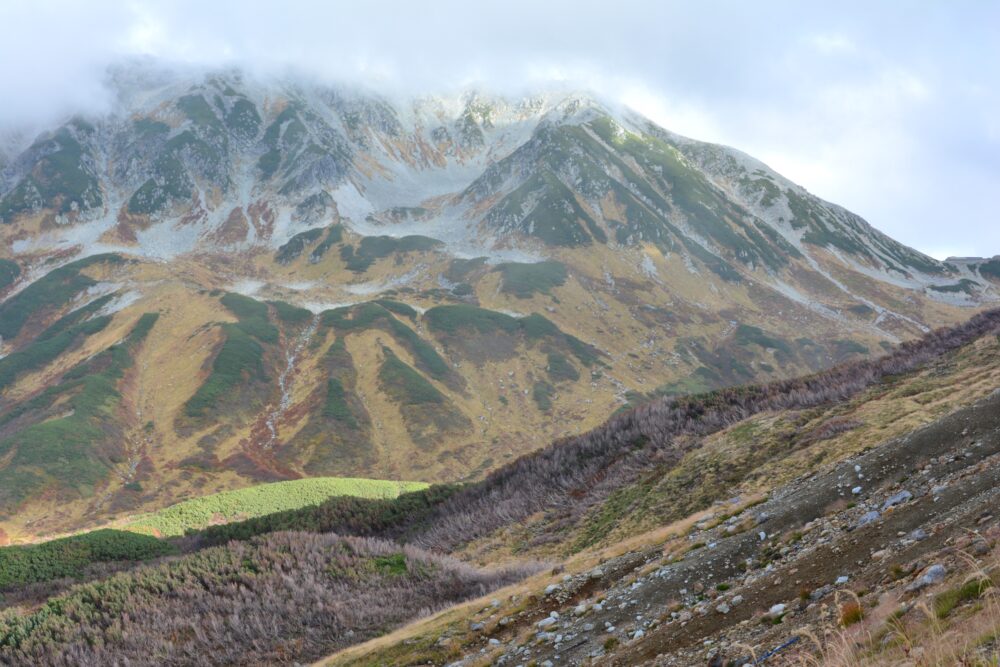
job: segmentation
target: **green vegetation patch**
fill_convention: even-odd
[[[359,425],[350,408],[347,401],[347,393],[342,382],[339,378],[329,378],[327,384],[327,391],[322,413],[326,417],[342,423],[346,426],[353,429],[357,429]]]
[[[438,507],[461,489],[461,485],[434,485],[421,490],[403,492],[396,498],[369,498],[343,495],[331,497],[321,503],[300,508],[266,514],[256,517],[227,524],[209,526],[199,533],[206,544],[224,544],[232,540],[248,540],[257,536],[280,531],[296,531],[320,533],[334,532],[345,535],[370,536],[374,535],[400,537],[427,521]]]
[[[68,577],[81,577],[88,566],[95,563],[121,561],[140,561],[176,553],[176,547],[153,537],[120,530],[102,529],[75,536],[49,541],[34,545],[0,547],[0,589]]]
[[[547,356],[547,372],[550,378],[555,382],[564,381],[577,381],[580,376],[578,371],[568,359],[563,355],[557,352],[550,352]]]
[[[996,279],[1000,279],[1000,258],[995,258],[979,265],[979,270],[981,275]]]
[[[8,512],[32,493],[51,486],[80,498],[93,494],[96,485],[107,477],[111,469],[111,460],[122,447],[117,440],[109,441],[109,434],[114,432],[114,411],[120,398],[116,385],[133,362],[132,349],[144,339],[158,318],[158,313],[146,313],[139,320],[125,340],[112,346],[65,373],[60,384],[50,388],[0,418],[0,424],[28,414],[38,415],[42,419],[0,439],[0,458],[7,458],[8,464],[0,470],[0,512]],[[58,400],[58,414],[50,412]]]
[[[937,618],[943,619],[950,615],[953,610],[962,603],[978,599],[990,589],[995,583],[989,578],[982,577],[974,579],[966,582],[960,586],[938,594],[934,600],[934,611]]]
[[[120,264],[126,261],[117,254],[100,254],[81,259],[54,270],[34,282],[0,305],[0,337],[10,340],[17,336],[26,322],[33,316],[44,312],[58,309],[70,303],[79,293],[95,285],[96,281],[81,273],[83,269],[98,264]]]
[[[362,238],[357,248],[351,245],[342,246],[340,254],[348,269],[357,273],[363,273],[378,259],[384,258],[396,253],[427,251],[434,250],[443,244],[439,241],[425,236],[415,235],[411,235],[397,238],[388,236],[370,236]]]
[[[296,234],[278,249],[275,255],[275,260],[281,264],[289,264],[302,255],[307,246],[311,245],[319,239],[323,232],[323,228],[314,228]]]
[[[401,360],[388,349],[384,349],[385,357],[379,371],[379,381],[384,392],[397,402],[403,405],[440,404],[447,402],[445,396],[417,371]]]
[[[787,342],[765,332],[761,329],[752,325],[740,324],[735,333],[735,339],[738,344],[745,346],[752,345],[756,345],[766,349],[774,349],[789,354],[792,352],[791,347]]]
[[[462,332],[473,331],[482,334],[501,332],[512,335],[521,334],[528,340],[538,340],[565,345],[580,362],[589,367],[598,361],[600,354],[596,349],[573,336],[562,331],[552,322],[543,316],[536,313],[520,318],[466,304],[435,306],[424,313],[424,318],[431,330],[447,336],[456,336]]]
[[[111,321],[111,316],[100,316],[87,319],[114,297],[107,295],[65,316],[49,327],[33,342],[20,350],[0,359],[0,391],[4,390],[21,374],[44,367],[80,340],[103,330]]]
[[[555,388],[550,384],[544,381],[536,381],[533,386],[532,393],[532,397],[539,410],[544,411],[550,410],[552,406],[551,400],[555,393]]]
[[[236,293],[227,293],[220,299],[221,303],[239,319],[239,328],[250,335],[265,343],[277,343],[279,335],[277,328],[270,322],[267,304]]]
[[[15,261],[7,259],[0,258],[0,292],[2,292],[8,287],[14,283],[20,275],[21,271],[19,266]]]
[[[235,389],[249,382],[264,382],[266,378],[263,360],[264,351],[261,345],[240,326],[226,323],[222,325],[225,339],[212,364],[211,373],[205,382],[185,404],[185,414],[192,418],[204,417]]]
[[[319,261],[333,245],[341,242],[343,238],[343,227],[339,224],[331,226],[327,233],[326,237],[315,247],[310,255],[310,262],[315,263]]]
[[[302,324],[312,319],[313,313],[307,309],[300,307],[281,301],[268,301],[267,303],[275,309],[275,313],[278,319],[285,324],[298,325]]]
[[[974,294],[974,288],[978,283],[972,280],[966,278],[960,280],[960,282],[956,284],[946,285],[933,285],[929,286],[930,290],[941,293],[964,293],[970,295]]]
[[[553,288],[564,285],[568,276],[567,268],[562,263],[554,261],[546,261],[537,263],[507,263],[501,264],[495,269],[501,273],[501,290],[518,298],[530,298],[536,293],[550,294]]]
[[[29,173],[8,193],[0,199],[0,222],[11,223],[18,215],[49,207],[63,214],[76,210],[84,211],[101,205],[103,200],[98,180],[86,165],[83,148],[68,127],[62,127],[52,135],[35,143],[32,148],[42,154]],[[86,130],[82,123],[72,122],[80,130]]]
[[[403,482],[355,478],[321,477],[271,483],[218,493],[185,501],[155,512],[141,516],[129,522],[124,528],[129,531],[166,536],[178,536],[216,524],[248,519],[317,505],[337,496],[378,499],[393,499],[404,493],[426,489],[429,485],[419,482]]]

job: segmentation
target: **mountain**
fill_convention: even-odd
[[[4,142],[0,203],[0,531],[15,541],[160,508],[187,498],[268,481],[330,475],[435,482],[475,479],[551,441],[593,428],[614,411],[667,396],[795,376],[880,352],[998,301],[996,260],[938,262],[892,240],[852,213],[818,198],[739,151],[674,135],[636,114],[585,94],[552,91],[517,100],[476,92],[401,100],[364,91],[283,80],[259,80],[234,70],[193,76],[133,64],[112,70],[113,111],[98,117],[77,116],[29,140],[13,133]]]
[[[0,548],[0,660],[13,665],[194,664],[457,665],[737,665],[748,664],[899,665],[923,655],[939,664],[990,664],[998,656],[995,588],[1000,562],[1000,524],[995,514],[1000,468],[1000,309],[904,343],[876,360],[863,359],[799,378],[733,387],[697,396],[661,397],[612,417],[594,430],[553,443],[467,485],[441,485],[385,498],[338,497],[313,505],[201,528],[184,537],[164,539],[108,528],[34,545]]]

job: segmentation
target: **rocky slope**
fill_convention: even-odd
[[[1000,340],[995,331],[940,357],[913,373],[895,376],[846,401],[834,401],[806,411],[784,410],[748,418],[704,439],[678,463],[663,471],[650,462],[637,483],[623,486],[624,494],[605,501],[622,519],[604,529],[595,544],[581,549],[580,534],[587,534],[587,521],[562,526],[554,541],[523,542],[514,550],[520,559],[547,554],[556,566],[548,573],[412,625],[396,633],[338,654],[322,664],[577,665],[848,665],[989,664],[996,659],[1000,610],[992,587],[998,577],[997,460],[1000,455]],[[744,459],[781,442],[783,451],[756,457],[750,468],[732,471],[725,487],[712,482],[714,457]],[[503,560],[509,535],[465,552],[468,557]],[[669,485],[681,483],[651,504],[659,485]],[[547,512],[549,520],[560,515],[558,500]],[[828,425],[819,438],[808,425]],[[684,474],[689,465],[702,475]]]
[[[31,140],[10,135],[0,185],[0,528],[16,539],[166,505],[183,497],[270,480],[330,474],[435,481],[474,478],[556,438],[592,428],[615,409],[656,395],[697,391],[824,368],[957,320],[998,298],[995,261],[936,262],[889,239],[847,211],[816,198],[745,154],[673,135],[632,113],[579,94],[549,93],[514,101],[478,93],[400,101],[363,92],[249,78],[235,71],[194,76],[129,65],[114,71],[115,111],[99,118],[75,118]]]

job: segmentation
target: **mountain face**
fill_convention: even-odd
[[[998,298],[998,260],[938,262],[891,240],[851,212],[822,201],[741,152],[676,136],[639,116],[579,94],[550,93],[514,100],[481,94],[396,100],[356,91],[284,82],[262,82],[231,72],[194,77],[122,68],[110,77],[118,103],[106,117],[77,117],[30,140],[4,140],[0,196],[0,526],[10,536],[49,532],[257,481],[336,475],[439,481],[473,478],[559,437],[591,428],[616,409],[660,394],[683,393],[818,370],[960,319]]]

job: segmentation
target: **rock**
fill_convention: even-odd
[[[767,535],[764,531],[760,531],[758,534],[758,538],[762,541],[766,540],[767,539]]]
[[[813,591],[810,595],[810,600],[817,601],[821,599],[832,592],[835,588],[831,585],[826,585]]]
[[[926,539],[928,536],[927,532],[921,528],[917,528],[908,534],[907,538],[913,541],[920,541]]]
[[[645,634],[644,630],[640,629],[638,629],[633,632],[632,637],[633,640],[638,640],[642,638]]]
[[[603,570],[599,568],[595,568],[588,573],[588,577],[591,579],[601,579],[604,575]]]
[[[742,595],[736,595],[732,598],[731,603],[732,606],[737,606],[742,603],[744,599]]]
[[[772,617],[776,617],[780,616],[785,613],[786,609],[786,605],[781,603],[772,606],[769,610],[768,615]]]
[[[852,496],[853,495],[857,495],[861,493],[862,491],[862,487],[860,486],[856,486],[851,489]]]
[[[911,492],[907,490],[903,490],[891,496],[883,503],[882,510],[883,511],[900,504],[907,502],[913,498],[913,496]]]
[[[470,624],[470,630],[475,631],[480,631],[484,629],[484,624],[481,622],[474,622]]]
[[[550,616],[543,619],[537,622],[536,625],[539,629],[549,628],[557,623],[557,619]]]
[[[560,586],[557,584],[551,584],[545,587],[544,594],[549,595],[560,589]]]
[[[583,624],[582,628],[584,632],[591,632],[595,629],[595,625],[592,623],[587,623]]]
[[[582,615],[586,613],[588,609],[588,605],[581,603],[574,608],[574,614],[578,616]]]
[[[842,575],[837,578],[834,585],[838,586],[846,584],[849,580],[849,576],[844,576]]]
[[[866,513],[860,517],[855,525],[856,529],[874,522],[880,518],[880,513],[874,510]]]
[[[903,589],[907,592],[917,592],[927,587],[943,581],[947,573],[943,565],[936,564],[927,568],[920,577]]]
[[[494,646],[500,645],[501,642],[495,638],[490,638],[488,641],[489,645]]]
[[[693,616],[689,611],[685,610],[678,613],[678,620],[683,623],[692,620]]]
[[[988,543],[983,540],[976,540],[972,545],[970,550],[974,556],[983,556],[989,553],[990,549]]]
[[[724,615],[730,613],[730,606],[724,602],[715,607],[717,612]]]

